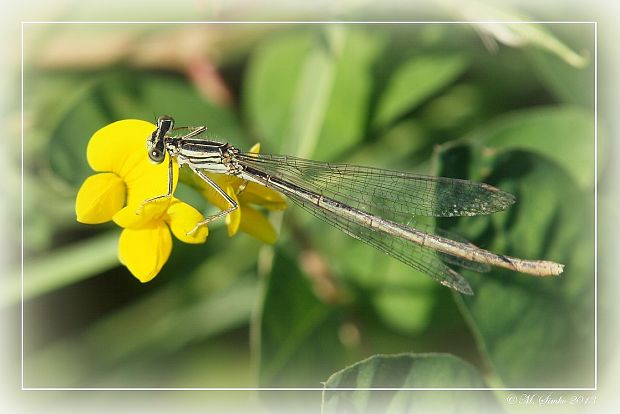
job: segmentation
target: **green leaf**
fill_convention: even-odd
[[[477,285],[474,281],[473,288],[477,293],[476,298],[465,300],[500,378],[510,386],[563,386],[582,387],[593,386],[593,374],[591,362],[593,355],[593,324],[583,321],[593,321],[593,230],[592,193],[571,191],[571,182],[556,171],[543,165],[533,170],[519,182],[517,216],[513,224],[505,230],[506,249],[497,247],[497,250],[519,257],[549,259],[566,264],[562,277],[543,280],[508,272],[494,272],[498,277],[485,278]],[[495,250],[498,244],[494,243],[490,248]]]
[[[454,81],[467,67],[468,61],[463,55],[453,54],[427,54],[414,56],[402,63],[391,76],[386,89],[380,96],[377,110],[372,125],[377,128],[383,127],[393,122],[399,117],[405,113],[412,110],[434,94],[438,92]]]
[[[339,316],[329,306],[317,299],[303,275],[295,263],[281,253],[276,255],[274,264],[266,287],[259,330],[260,334],[260,348],[259,385],[263,387],[317,387],[324,378],[343,364],[343,347],[338,338],[337,334],[340,324]]]
[[[565,264],[565,272],[559,277],[540,278],[497,269],[483,275],[464,271],[475,293],[471,298],[456,297],[486,359],[494,371],[496,383],[509,387],[590,387],[593,383],[593,270],[594,266],[593,247],[593,194],[591,189],[580,189],[575,182],[580,178],[560,166],[573,165],[578,172],[583,166],[578,164],[583,154],[576,154],[570,145],[557,145],[553,155],[544,140],[538,141],[540,148],[523,133],[524,145],[505,139],[504,129],[496,128],[498,133],[488,136],[486,142],[496,143],[502,152],[489,151],[479,145],[455,147],[440,154],[441,175],[468,176],[449,172],[453,165],[464,166],[469,174],[515,194],[518,202],[507,211],[490,216],[459,220],[457,232],[469,236],[476,244],[494,252],[522,258],[552,260]],[[546,111],[541,111],[541,119],[545,119]],[[513,145],[500,146],[503,141]],[[562,164],[550,162],[563,159]],[[532,111],[531,118],[537,120]]]
[[[311,50],[313,42],[312,36],[307,32],[292,32],[286,36],[278,36],[264,41],[257,49],[251,58],[246,76],[243,100],[246,113],[250,121],[253,130],[266,147],[275,152],[280,149],[293,112],[292,103],[296,86],[300,81],[301,73],[305,57]]]
[[[485,388],[486,386],[480,375],[473,366],[457,357],[447,354],[419,354],[405,353],[394,355],[375,355],[334,374],[325,383],[323,394],[323,413],[354,413],[387,412],[392,413],[431,412],[435,410],[442,412],[486,412],[490,409],[496,413],[501,408],[492,394],[483,392],[403,390],[407,388],[423,389],[428,388]],[[399,391],[368,391],[367,388],[404,388]],[[352,388],[361,390],[337,390],[340,388]]]
[[[372,64],[382,42],[382,38],[365,30],[337,25],[331,25],[318,31],[293,32],[288,36],[275,38],[260,48],[251,61],[247,76],[247,87],[244,97],[245,107],[249,118],[260,138],[268,143],[271,151],[324,159],[333,158],[363,138],[370,96]]]
[[[594,147],[594,125],[593,114],[589,111],[574,106],[556,106],[535,108],[514,112],[496,119],[483,128],[468,135],[473,139],[494,150],[503,152],[518,150],[527,151],[545,157],[561,166],[575,181],[582,188],[592,188],[594,183],[594,165],[593,161]],[[604,140],[599,151],[605,151]]]

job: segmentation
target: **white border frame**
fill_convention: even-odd
[[[21,391],[28,391],[320,391],[324,392],[341,391],[598,391],[598,385],[598,153],[598,21],[21,21],[21,28],[21,201],[21,255],[20,259],[21,269],[21,306],[20,310],[21,324],[20,328],[21,340]],[[24,29],[26,25],[38,25],[40,24],[60,24],[77,25],[81,24],[98,25],[123,24],[159,24],[163,25],[206,24],[243,24],[247,25],[262,24],[287,25],[343,24],[362,25],[387,24],[393,25],[412,24],[462,24],[466,25],[481,24],[594,24],[594,178],[594,324],[594,387],[574,388],[386,388],[326,388],[322,387],[304,388],[281,388],[235,387],[231,388],[221,387],[212,388],[204,387],[86,387],[24,387],[24,213],[24,71]]]

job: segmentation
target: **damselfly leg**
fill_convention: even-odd
[[[176,131],[184,129],[186,129],[190,131],[189,133],[178,138],[181,139],[187,139],[192,138],[201,134],[207,130],[207,126],[201,126],[199,127],[178,127],[174,130]]]
[[[221,196],[230,204],[230,208],[220,211],[220,212],[205,218],[205,219],[197,223],[193,229],[186,234],[190,235],[197,231],[200,227],[206,225],[210,222],[217,219],[225,216],[229,214],[238,208],[238,204],[220,187],[210,178],[206,174],[200,170],[194,167],[190,167],[194,173],[195,173],[206,183],[210,186]]]
[[[173,184],[174,180],[173,167],[173,160],[171,156],[169,156],[168,175],[168,188],[167,193],[162,195],[150,198],[142,202],[136,211],[136,214],[139,215],[143,212],[145,205],[146,205],[155,201],[171,197],[173,193]]]

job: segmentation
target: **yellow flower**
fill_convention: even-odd
[[[286,203],[283,197],[278,192],[252,182],[246,182],[237,177],[219,174],[206,174],[235,201],[239,207],[225,217],[229,236],[233,236],[240,230],[266,243],[273,244],[277,238],[277,234],[269,220],[251,205],[261,206],[270,210],[282,210],[286,208]],[[222,210],[228,209],[230,206],[227,201],[210,186],[198,177],[194,177],[203,194],[209,202]],[[253,153],[259,153],[260,145],[256,144],[248,152]]]
[[[173,197],[164,198],[141,206],[145,200],[168,193],[168,159],[159,165],[151,163],[146,152],[146,139],[157,127],[149,122],[138,120],[122,120],[111,124],[97,131],[90,139],[87,150],[87,160],[92,169],[100,173],[87,178],[80,188],[76,200],[76,215],[79,222],[90,224],[103,223],[112,220],[124,229],[120,236],[118,250],[119,260],[142,282],[147,282],[157,275],[169,257],[172,247],[171,231],[180,240],[187,243],[204,243],[208,234],[207,226],[203,226],[191,234],[187,235],[204,217],[197,210]],[[173,191],[176,186],[178,175],[178,165],[173,162]]]

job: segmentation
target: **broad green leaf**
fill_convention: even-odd
[[[468,62],[464,55],[454,54],[427,54],[413,56],[401,64],[390,77],[386,90],[382,92],[379,98],[377,110],[373,122],[374,128],[381,128],[393,122],[403,114],[410,111],[434,94],[440,91],[455,80],[467,67]]]
[[[563,276],[542,278],[494,269],[486,274],[464,272],[476,294],[470,298],[456,297],[485,357],[493,369],[498,383],[508,387],[590,387],[593,383],[593,271],[593,195],[591,189],[580,189],[573,174],[556,163],[549,162],[546,151],[537,150],[531,143],[514,148],[497,146],[503,151],[491,153],[481,145],[446,150],[440,154],[441,174],[450,175],[451,164],[465,165],[469,171],[486,170],[485,180],[515,194],[518,200],[508,211],[484,217],[461,220],[458,227],[460,233],[470,236],[475,243],[489,250],[521,258],[554,260],[566,265]],[[552,159],[566,158],[564,166],[571,162],[574,154],[570,145],[558,145]],[[486,142],[500,143],[503,134],[487,136]],[[465,149],[466,157],[454,156]],[[574,168],[578,170],[583,167],[575,163]],[[543,148],[547,143],[539,141]]]
[[[491,150],[504,152],[515,150],[527,151],[545,157],[561,166],[571,176],[581,189],[592,188],[594,183],[594,123],[593,114],[589,111],[570,106],[557,106],[555,107],[542,107],[514,112],[494,120],[486,126],[470,134],[471,138],[482,143]],[[602,139],[598,150],[604,152],[605,145]]]
[[[473,366],[457,357],[447,354],[418,354],[407,353],[392,355],[375,355],[333,374],[326,382],[323,393],[323,413],[364,413],[377,412],[402,413],[438,411],[444,413],[471,412],[486,412],[491,409],[495,412],[501,412],[498,402],[491,393],[464,391],[424,391],[423,388],[483,388],[487,387],[480,375]],[[366,388],[402,388],[402,390],[380,391],[370,391]],[[352,388],[361,390],[337,390],[340,388]],[[417,390],[405,390],[413,387]]]
[[[326,110],[323,127],[313,155],[318,159],[330,159],[353,147],[364,138],[372,85],[372,69],[384,40],[378,33],[347,29],[341,33],[341,51],[335,66],[335,71],[332,91]]]
[[[300,80],[305,57],[312,50],[313,39],[310,33],[304,32],[294,32],[284,36],[279,36],[264,41],[252,55],[246,75],[246,85],[243,98],[245,110],[254,131],[267,148],[274,152],[280,149],[293,112],[292,103],[296,87]]]
[[[291,118],[283,139],[282,152],[308,157],[315,152],[327,114],[330,97],[335,86],[335,79],[337,60],[342,51],[343,43],[346,32],[341,26],[330,26],[315,39],[315,43],[309,54],[305,56],[299,82],[296,86],[293,97]]]
[[[308,280],[304,278],[296,263],[280,253],[276,257],[266,287],[259,330],[260,334],[260,347],[259,386],[264,387],[317,387],[324,378],[343,364],[343,347],[338,338],[337,333],[340,325],[339,318],[332,308],[318,299],[312,291]]]
[[[251,62],[247,74],[247,86],[244,98],[247,114],[260,139],[268,142],[273,151],[308,157],[314,156],[323,159],[333,158],[363,138],[371,90],[371,71],[374,60],[382,42],[382,38],[359,28],[337,25],[330,25],[317,30],[292,33],[288,36],[275,38],[258,49]]]

